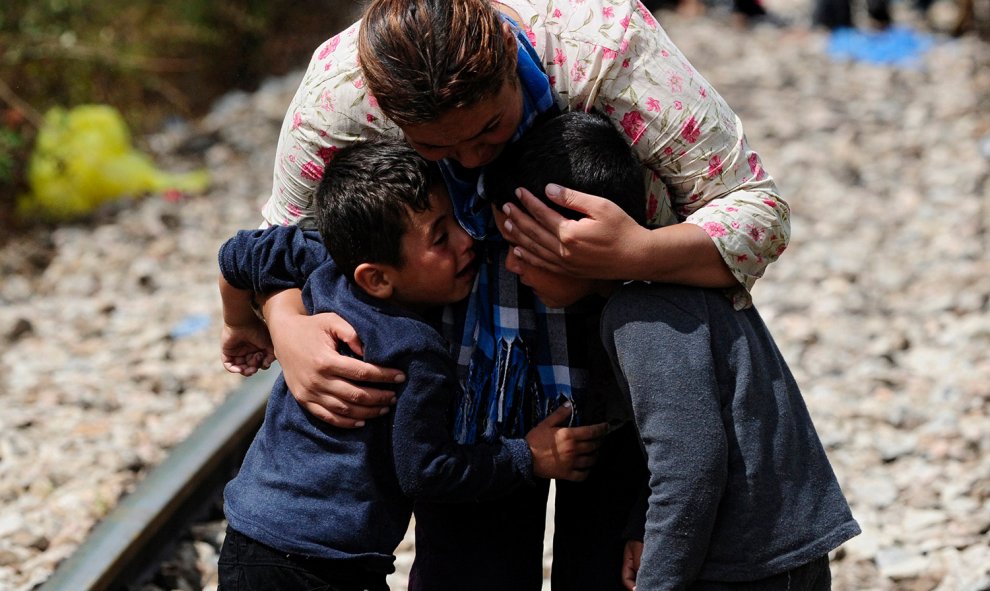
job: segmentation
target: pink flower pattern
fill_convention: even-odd
[[[332,112],[334,111],[333,94],[328,90],[324,90],[320,96],[320,108],[325,111]]]
[[[647,105],[647,111],[652,112],[661,112],[661,105],[658,99],[652,97],[648,97],[646,105]]]
[[[313,161],[307,161],[301,169],[301,176],[306,179],[317,182],[321,179],[323,171],[323,167]]]
[[[658,24],[655,18],[651,12],[645,8],[645,7],[641,2],[637,2],[637,8],[649,28],[653,29],[657,28]]]
[[[707,176],[710,178],[716,177],[722,173],[723,169],[722,161],[720,156],[716,154],[711,157],[708,162],[708,172]]]
[[[754,152],[748,156],[748,164],[754,180],[760,180],[765,177],[765,172],[762,167],[758,154]]]
[[[630,111],[623,116],[620,124],[625,133],[631,138],[634,145],[637,142],[645,130],[646,126],[641,114],[637,111]]]
[[[589,65],[585,62],[575,62],[571,68],[571,78],[572,82],[582,82],[587,79],[587,75],[586,71]]]
[[[687,142],[692,144],[697,142],[701,135],[700,127],[696,119],[692,115],[684,124],[681,131],[681,137]]]
[[[725,236],[729,233],[723,224],[719,222],[705,222],[702,227],[707,232],[710,237],[717,238]]]
[[[329,162],[339,150],[340,148],[333,146],[324,146],[319,149],[317,153],[320,158],[325,164]]]
[[[320,61],[324,60],[336,50],[339,44],[340,40],[340,36],[338,35],[332,38],[325,44],[320,52],[317,57]]]

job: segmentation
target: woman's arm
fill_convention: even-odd
[[[224,280],[232,287],[257,293],[274,293],[263,301],[262,308],[270,338],[291,394],[311,413],[337,427],[361,427],[366,419],[386,414],[394,398],[393,392],[366,384],[383,383],[393,384],[403,379],[402,372],[369,364],[338,354],[339,343],[343,343],[359,354],[362,347],[352,328],[336,314],[307,315],[299,289],[311,273],[319,271],[321,265],[327,264],[327,254],[318,235],[292,226],[239,232],[220,248],[219,263]],[[225,333],[221,346],[225,352],[238,347],[237,341]],[[223,314],[228,314],[226,301]]]
[[[394,384],[403,382],[406,376],[400,371],[371,364],[340,354],[339,347],[342,342],[358,355],[363,354],[363,348],[353,328],[337,314],[327,313],[310,316],[304,309],[300,289],[289,289],[269,295],[261,305],[271,336],[275,353],[291,394],[308,412],[336,427],[351,428],[364,426],[366,420],[387,414],[395,399],[394,391],[374,387],[373,384]]]
[[[642,278],[707,286],[738,286],[737,306],[748,304],[748,290],[786,247],[790,234],[788,208],[755,151],[749,147],[739,119],[718,93],[688,61],[649,12],[636,0],[616,4],[591,0],[579,5],[571,5],[562,13],[528,15],[535,40],[555,89],[571,109],[600,109],[622,130],[646,169],[644,180],[650,188],[645,209],[650,226],[665,226],[646,235],[627,220],[616,229],[604,223],[564,224],[564,232],[555,225],[556,217],[535,231],[536,220],[517,210],[509,219],[520,233],[511,239],[528,242],[520,247],[527,262],[589,276],[601,273],[608,260],[607,278]]]
[[[261,212],[267,225],[313,226],[313,197],[324,168],[337,150],[358,138],[382,134],[398,135],[398,129],[382,115],[372,97],[366,92],[356,57],[356,23],[317,48],[284,118],[279,137],[274,170],[272,194]],[[360,346],[351,327],[338,316],[331,314],[306,315],[298,288],[268,298],[262,306],[276,354],[292,395],[311,413],[337,427],[360,427],[368,419],[387,413],[395,397],[391,391],[374,387],[376,383],[394,384],[404,379],[401,372],[368,364],[338,354],[339,343],[346,343],[352,350],[359,351]]]
[[[525,189],[521,189],[520,199],[526,211],[506,205],[504,210],[508,217],[503,233],[516,246],[516,254],[529,264],[545,268],[557,273],[579,277],[667,282],[710,287],[731,287],[739,284],[716,245],[702,228],[692,224],[679,224],[653,229],[642,227],[610,200],[551,185],[547,193],[559,204],[585,213],[587,217],[577,220],[567,219],[545,205]]]

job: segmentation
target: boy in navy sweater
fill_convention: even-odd
[[[727,297],[715,290],[674,285],[578,279],[527,265],[510,250],[505,264],[549,306],[565,307],[590,297],[604,299],[599,332],[622,388],[630,402],[651,473],[636,520],[631,523],[622,578],[629,590],[822,590],[831,588],[827,553],[860,532],[836,480],[795,381],[755,308],[735,312]],[[520,207],[515,187],[524,187],[533,195],[542,195],[548,182],[610,199],[641,225],[645,208],[641,168],[623,138],[606,117],[593,113],[567,113],[531,130],[486,171],[486,193],[496,206],[496,221],[501,230],[506,217],[497,207]],[[543,201],[565,217],[578,221],[580,213]]]
[[[220,559],[220,589],[285,589],[384,590],[386,575],[393,571],[394,551],[408,527],[413,498],[447,501],[474,501],[504,494],[540,478],[583,479],[606,425],[564,428],[570,411],[564,406],[520,439],[500,439],[491,443],[458,445],[450,430],[457,383],[447,344],[434,328],[439,306],[459,301],[469,293],[475,278],[473,243],[454,217],[438,170],[401,142],[381,140],[355,144],[336,153],[317,192],[319,236],[292,226],[241,232],[222,246],[219,254],[225,333],[246,346],[239,359],[246,366],[265,367],[273,353],[251,305],[251,293],[265,293],[304,283],[303,300],[308,312],[335,311],[354,327],[357,339],[352,345],[366,361],[402,369],[408,380],[398,387],[395,412],[360,429],[339,429],[312,417],[293,399],[281,375],[273,388],[262,425],[237,476],[225,488],[224,499],[229,528]]]

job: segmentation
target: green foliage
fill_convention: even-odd
[[[15,178],[15,166],[20,155],[20,151],[24,144],[24,140],[19,134],[12,130],[8,129],[0,129],[0,185],[13,183]]]
[[[106,104],[120,111],[128,127],[141,135],[159,128],[166,116],[192,118],[203,114],[218,96],[232,89],[253,90],[265,76],[282,74],[303,66],[319,42],[343,27],[342,14],[349,24],[359,3],[348,0],[313,0],[305,5],[283,0],[0,0],[0,225],[8,228],[13,219],[14,196],[27,192],[27,158],[45,111],[88,104]]]
[[[251,63],[263,36],[267,9],[254,2],[167,0],[156,2],[129,2],[121,0],[29,0],[7,0],[0,21],[0,77],[40,113],[54,106],[104,102],[122,109],[129,120],[140,124],[149,105],[157,106],[189,116],[204,106],[201,97],[215,96],[222,85],[235,85],[218,66],[218,59]],[[207,81],[207,88],[192,86]]]

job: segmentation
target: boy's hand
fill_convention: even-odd
[[[640,567],[642,553],[644,545],[642,541],[630,540],[625,543],[622,570],[622,581],[624,586],[630,591],[635,591],[636,587],[635,583],[637,574]]]
[[[221,342],[221,359],[226,370],[232,373],[237,373],[246,377],[253,375],[260,370],[267,370],[275,359],[274,348],[266,326],[259,319],[258,322],[244,326],[232,326],[225,323],[222,331]]]
[[[571,413],[570,403],[566,403],[527,433],[526,439],[532,454],[534,475],[541,478],[553,478],[576,481],[582,481],[588,477],[588,471],[595,462],[601,438],[607,433],[607,423],[571,428],[561,426],[567,424]]]

